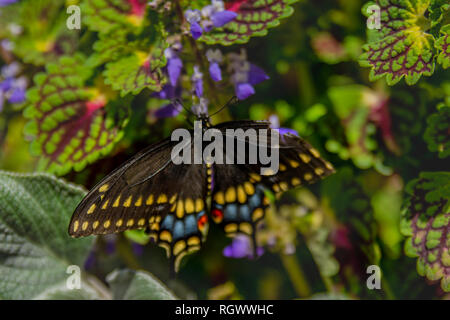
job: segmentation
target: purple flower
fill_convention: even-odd
[[[183,65],[182,61],[177,55],[175,51],[171,48],[167,48],[165,51],[165,55],[167,59],[167,71],[171,85],[176,86],[179,76],[180,76]]]
[[[7,99],[9,103],[16,104],[21,103],[25,101],[26,97],[25,96],[27,84],[27,81],[25,77],[20,77],[16,78],[20,71],[20,65],[17,63],[11,63],[11,64],[4,66],[1,70],[0,80],[2,78],[4,79],[0,81],[0,112],[3,108],[4,102]]]
[[[235,85],[235,91],[236,95],[239,100],[244,100],[246,99],[255,93],[255,89],[254,88],[251,84],[247,83],[239,83]]]
[[[175,105],[171,102],[152,112],[151,115],[156,118],[159,119],[177,116],[181,111],[182,108],[178,105]],[[160,92],[155,93],[151,96],[164,100],[173,100],[179,98],[181,95],[181,87],[179,86],[174,87],[170,84],[166,84]]]
[[[222,80],[222,75],[221,70],[219,64],[220,63],[222,62],[223,58],[221,51],[217,49],[218,50],[213,50],[209,49],[206,53],[207,60],[210,62],[209,71],[210,75],[213,80],[217,82]]]
[[[199,66],[195,65],[197,66],[194,66],[194,72],[191,79],[193,83],[194,91],[197,97],[201,98],[203,95],[203,75],[200,70]]]
[[[225,10],[224,6],[224,2],[221,0],[212,0],[211,5],[208,5],[202,8],[201,11],[197,10],[188,10],[185,12],[185,16],[190,25],[190,30],[191,34],[194,39],[198,39],[205,32],[209,32],[214,27],[222,27],[236,18],[238,14],[236,12]]]
[[[158,119],[173,117],[177,116],[181,111],[181,107],[178,104],[170,103],[154,111],[153,116],[157,118]]]
[[[201,97],[198,104],[194,104],[191,109],[193,113],[197,115],[206,114],[208,113],[208,102],[206,98]]]
[[[233,74],[231,79],[234,84],[235,88],[235,92],[238,99],[243,100],[249,97],[255,93],[254,85],[258,84],[263,81],[269,79],[267,75],[262,69],[251,63],[247,61],[246,51],[243,49],[240,54],[232,53],[228,54],[229,66],[229,71]]]
[[[253,251],[252,244],[249,237],[244,235],[236,235],[233,239],[230,245],[229,245],[223,249],[223,256],[230,258],[249,258],[249,259],[253,258]],[[258,246],[256,252],[258,257],[264,253],[264,249]]]
[[[218,12],[214,13],[211,17],[211,20],[214,26],[217,27],[221,27],[225,25],[230,22],[236,18],[238,14],[232,11],[229,11],[226,10]]]
[[[201,20],[201,15],[199,10],[187,10],[185,13],[186,20],[189,22],[190,26],[190,30],[192,37],[196,40],[202,36],[203,30],[199,23]]]
[[[142,255],[144,251],[144,246],[140,244],[136,243],[132,243],[132,247],[133,253],[137,256],[142,256]]]
[[[280,124],[279,119],[277,115],[274,114],[269,117],[270,125],[271,128],[278,131],[280,135],[282,140],[284,139],[283,136],[287,134],[296,135],[294,136],[299,136],[298,132],[297,131],[293,129],[280,127]]]
[[[6,6],[17,2],[19,0],[0,0],[0,7]]]

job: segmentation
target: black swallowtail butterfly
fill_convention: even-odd
[[[183,256],[200,249],[206,238],[209,218],[222,226],[228,236],[233,236],[239,233],[251,236],[255,247],[255,233],[258,225],[263,219],[269,204],[264,192],[267,188],[277,193],[302,185],[312,183],[334,172],[332,165],[320,157],[320,153],[302,138],[290,134],[282,136],[279,145],[279,171],[273,175],[260,175],[261,164],[183,164],[175,165],[171,160],[171,150],[177,143],[168,138],[141,151],[98,183],[86,196],[75,210],[69,225],[69,235],[76,237],[122,232],[131,229],[146,229],[150,236],[159,246],[164,247],[171,262],[172,270],[176,271]],[[234,121],[222,123],[212,127],[208,116],[200,116],[204,128],[215,128],[225,133],[226,129],[253,129],[257,132],[261,129],[266,129],[270,132],[270,123],[266,121]],[[208,208],[208,198],[210,194],[211,200]]]

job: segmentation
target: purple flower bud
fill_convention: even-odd
[[[212,79],[217,82],[222,80],[222,76],[220,67],[218,63],[216,62],[214,62],[210,64],[209,68],[209,72],[211,76]]]
[[[253,64],[250,64],[250,69],[248,73],[248,82],[253,85],[256,85],[266,80],[270,79],[268,75],[264,72],[264,70],[257,66]]]
[[[181,73],[181,71],[183,64],[181,59],[176,56],[173,56],[175,57],[169,59],[167,65],[167,69],[170,81],[172,85],[172,86],[176,86],[179,77]]]
[[[17,87],[18,88],[14,88],[10,95],[8,99],[9,102],[14,104],[16,103],[20,103],[24,102],[26,98],[25,95],[25,90],[21,88]]]
[[[200,71],[199,67],[198,66],[194,66],[194,72],[192,77],[192,81],[194,84],[194,91],[197,97],[199,97],[199,98],[203,96],[203,75]]]
[[[244,100],[246,99],[255,93],[255,89],[254,88],[251,84],[247,83],[240,83],[235,85],[235,92],[238,99],[240,100]]]
[[[203,31],[201,27],[198,23],[199,22],[194,21],[190,23],[192,24],[191,25],[190,30],[192,37],[196,40],[202,36]]]
[[[218,12],[212,14],[211,19],[212,22],[215,27],[221,27],[225,25],[230,22],[236,18],[238,14],[232,11],[229,11],[226,10]]]
[[[0,0],[0,7],[6,6],[17,2],[19,0]]]
[[[223,249],[223,256],[230,258],[253,258],[253,251],[252,244],[248,236],[240,235],[236,235],[233,239],[230,245],[229,245]],[[262,247],[258,247],[256,251],[258,257],[264,253],[264,249]]]
[[[154,111],[153,116],[157,118],[158,119],[173,117],[177,116],[181,111],[181,109],[179,105],[172,104],[168,104]]]
[[[14,79],[12,78],[8,78],[1,82],[0,83],[0,90],[4,92],[10,91],[13,85],[14,81]]]

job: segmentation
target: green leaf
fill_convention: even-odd
[[[97,287],[95,287],[84,281],[81,284],[81,288],[73,289],[69,289],[66,284],[66,280],[65,282],[60,283],[45,290],[38,295],[33,298],[36,300],[92,300],[111,299],[110,294],[108,291],[99,292],[96,288],[102,285],[97,283]]]
[[[442,35],[436,42],[436,47],[438,51],[438,56],[437,61],[441,64],[444,69],[447,69],[450,65],[450,45],[449,47],[450,41],[450,25],[445,25],[447,26],[443,27],[441,31]]]
[[[33,155],[41,156],[38,169],[62,175],[73,169],[80,171],[89,163],[110,152],[115,143],[120,140],[123,134],[121,128],[125,125],[126,121],[116,124],[107,114],[106,109],[107,101],[105,96],[94,88],[87,88],[84,83],[90,74],[90,69],[83,66],[81,58],[77,57],[62,57],[57,64],[47,64],[46,73],[38,74],[35,78],[35,87],[29,90],[27,94],[29,105],[24,111],[24,116],[30,120],[25,129],[25,134],[31,138],[31,151]]]
[[[125,0],[83,0],[81,7],[81,11],[84,15],[84,21],[90,30],[102,33],[107,33],[113,29],[116,28],[126,29],[131,31],[135,30],[138,31],[143,25],[146,8],[148,1],[144,0],[131,1]]]
[[[136,52],[131,55],[121,58],[116,61],[111,62],[106,65],[106,69],[104,73],[106,83],[111,85],[115,90],[119,90],[123,96],[130,92],[135,95],[137,94],[145,88],[155,91],[160,91],[166,79],[162,74],[161,68],[167,63],[162,49],[158,49],[155,55],[150,55],[143,52]]]
[[[74,210],[85,194],[84,190],[76,186],[69,184],[50,175],[41,173],[35,174],[17,174],[0,171],[0,299],[29,299],[37,296],[46,290],[65,281],[69,275],[66,272],[68,265],[75,265],[82,266],[86,257],[92,246],[93,238],[73,239],[69,236],[67,230],[70,218]]]
[[[441,286],[445,292],[450,292],[450,234],[448,231],[450,227],[450,172],[422,172],[418,178],[408,183],[405,189],[406,195],[401,226],[402,233],[408,238],[405,244],[405,251],[408,256],[418,258],[417,263],[417,271],[421,276],[425,276],[430,280],[434,281],[441,280]]]
[[[430,0],[379,0],[375,3],[381,7],[381,22],[382,28],[378,31],[370,31],[374,39],[363,47],[364,51],[360,58],[360,66],[371,68],[370,76],[370,80],[374,81],[385,76],[386,80],[389,85],[394,85],[404,77],[407,84],[411,85],[416,83],[422,75],[431,76],[434,72],[435,65],[434,58],[434,39],[432,35],[427,32],[431,27],[431,23],[426,17],[427,12],[430,4]]]
[[[124,270],[117,271],[117,270],[107,276],[107,281],[110,285],[113,293],[114,299],[123,300],[173,300],[177,298],[157,279],[149,273],[144,271]]]
[[[447,158],[450,154],[450,134],[449,130],[450,126],[450,106],[442,106],[437,112],[429,116],[427,120],[428,125],[423,138],[427,141],[429,150],[433,152],[438,152],[440,158]]]
[[[280,20],[288,17],[292,14],[294,10],[291,5],[299,0],[248,0],[241,4],[236,12],[238,15],[233,21],[220,28],[214,28],[210,33],[204,33],[200,39],[209,44],[214,44],[231,45],[237,43],[242,44],[248,42],[251,37],[258,36],[265,36],[270,28],[276,27],[280,24]],[[229,6],[234,4],[230,3]]]
[[[364,193],[361,183],[359,183],[350,167],[343,167],[335,174],[322,182],[323,194],[329,196],[329,202],[340,222],[349,227],[351,232],[350,235],[352,242],[359,247],[366,257],[369,264],[378,264],[380,259],[380,249],[376,241],[377,233],[377,229],[370,197]]]

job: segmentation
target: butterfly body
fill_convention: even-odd
[[[255,244],[255,234],[269,204],[264,192],[268,189],[276,193],[282,192],[297,186],[312,183],[334,172],[333,167],[320,157],[319,153],[301,138],[287,134],[280,139],[279,152],[279,171],[271,175],[261,175],[261,163],[251,163],[230,164],[209,162],[175,164],[172,160],[172,150],[177,143],[168,138],[140,152],[102,180],[89,192],[76,209],[69,225],[69,234],[74,237],[121,232],[131,229],[146,229],[152,240],[165,249],[176,270],[183,256],[200,249],[206,238],[210,219],[222,226],[228,236],[243,234],[250,236]],[[254,129],[259,140],[263,141],[258,132],[259,128],[271,131],[269,123],[265,121],[231,121],[212,126],[208,116],[200,117],[203,133],[212,128],[226,134],[227,129]],[[195,144],[193,140],[188,147],[195,150]],[[203,143],[201,152],[206,147]],[[207,198],[211,199],[209,207]]]

